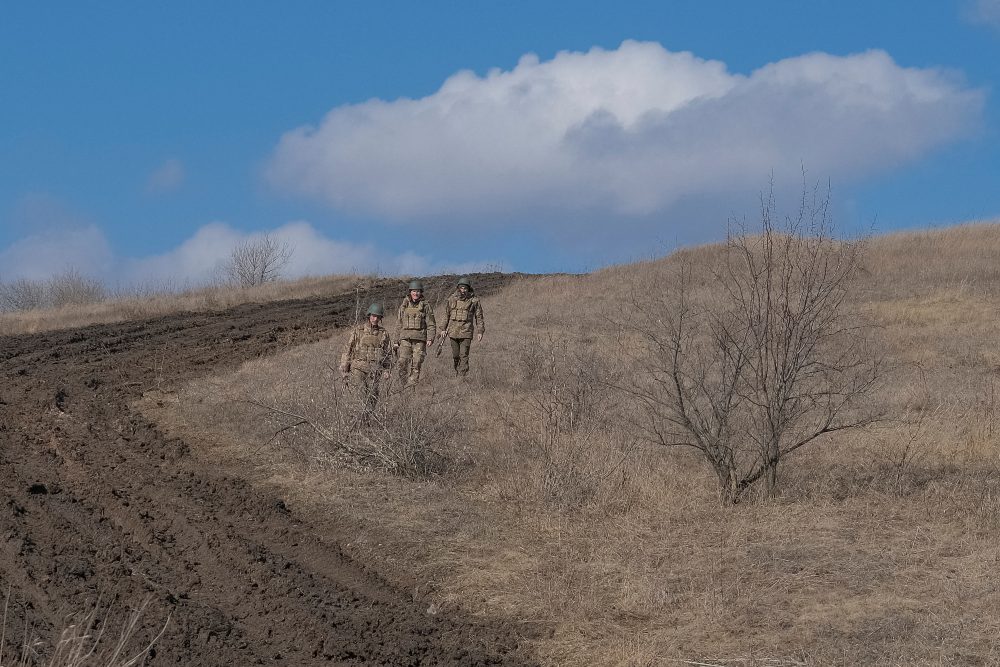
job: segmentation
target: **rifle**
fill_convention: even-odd
[[[443,348],[443,342],[446,336],[438,336],[437,347],[435,354],[435,356],[440,356],[442,352]]]

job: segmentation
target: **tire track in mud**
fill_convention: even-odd
[[[353,321],[357,298],[353,295],[239,306],[223,312],[187,314],[0,339],[0,488],[5,504],[0,510],[0,582],[16,592],[7,627],[24,628],[25,615],[37,634],[48,638],[66,623],[67,613],[84,611],[99,596],[122,607],[151,599],[136,645],[156,634],[169,615],[171,620],[149,664],[218,665],[282,664],[471,665],[525,665],[511,628],[489,627],[451,616],[429,616],[419,604],[340,552],[335,535],[321,535],[306,517],[297,516],[280,501],[224,470],[215,470],[193,457],[184,441],[167,437],[129,406],[146,390],[168,386],[291,346],[319,340]],[[387,282],[364,296],[392,303],[403,291],[402,282]],[[495,274],[475,277],[481,294],[502,288],[512,277]],[[442,277],[428,287],[443,290],[450,280]]]

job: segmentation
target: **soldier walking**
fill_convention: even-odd
[[[380,304],[374,303],[367,309],[367,319],[354,327],[341,355],[339,370],[346,385],[350,386],[363,398],[364,408],[363,421],[367,422],[378,401],[381,380],[388,378],[392,359],[391,339],[387,331],[381,326],[384,310]]]
[[[436,327],[433,309],[423,298],[424,285],[420,280],[414,280],[409,283],[407,296],[398,308],[398,359],[400,379],[405,382],[405,387],[412,387],[418,382],[422,364],[425,358],[427,348],[432,345],[436,334]]]
[[[446,334],[450,339],[455,373],[460,377],[465,377],[469,369],[469,353],[472,340],[478,327],[477,341],[481,341],[485,330],[482,306],[479,299],[475,296],[468,278],[463,277],[458,281],[456,291],[449,298],[446,304],[446,330],[441,332],[442,339]]]

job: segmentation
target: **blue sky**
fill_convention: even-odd
[[[237,241],[267,231],[295,247],[289,273],[300,275],[356,270],[412,275],[493,266],[525,271],[581,271],[722,237],[728,216],[751,214],[772,173],[783,201],[791,208],[804,165],[809,181],[830,182],[840,228],[884,231],[1000,218],[1000,0],[904,1],[446,2],[109,2],[6,3],[0,13],[0,279],[43,278],[71,266],[113,284],[205,281]]]

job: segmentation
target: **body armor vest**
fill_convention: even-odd
[[[380,328],[376,329],[369,327],[365,327],[364,331],[359,338],[357,343],[355,355],[358,361],[362,361],[368,364],[373,364],[381,361],[381,357],[383,353],[382,346],[382,341],[385,334],[385,330]]]
[[[472,313],[473,299],[469,298],[464,300],[456,298],[451,309],[451,322],[468,323],[472,323]]]
[[[403,304],[402,315],[402,330],[407,331],[424,332],[426,329],[426,319],[425,302],[422,300],[414,305],[408,297]]]

